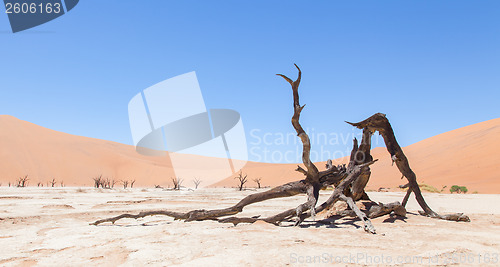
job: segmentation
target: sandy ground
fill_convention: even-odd
[[[469,194],[465,195],[425,194],[428,204],[438,212],[465,212],[472,218],[470,223],[442,221],[416,215],[418,206],[413,197],[407,206],[409,213],[406,219],[387,216],[371,220],[378,231],[376,235],[367,234],[362,229],[359,221],[348,219],[319,223],[308,220],[300,227],[285,226],[279,227],[262,222],[235,226],[211,221],[184,223],[161,215],[137,220],[123,219],[112,225],[90,226],[89,222],[126,211],[136,212],[140,210],[167,209],[180,211],[191,209],[226,207],[235,203],[244,196],[256,192],[250,190],[239,192],[234,189],[213,188],[190,191],[166,191],[159,189],[100,190],[91,188],[16,188],[0,187],[0,265],[5,266],[142,266],[146,264],[157,266],[244,266],[323,265],[327,266],[388,265],[451,265],[484,265],[499,266],[500,257],[500,195]],[[271,215],[299,204],[304,200],[304,195],[290,198],[266,201],[247,207],[241,215]],[[370,197],[375,201],[390,202],[403,199],[403,193],[385,192],[369,192]],[[323,190],[319,200],[325,200],[331,192]]]

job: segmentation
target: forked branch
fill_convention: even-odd
[[[309,137],[302,127],[299,121],[301,112],[305,106],[300,106],[298,89],[300,84],[301,78],[301,71],[299,67],[295,64],[294,64],[298,71],[298,78],[294,81],[282,74],[276,74],[284,79],[291,84],[293,95],[293,101],[294,113],[291,120],[293,126],[297,133],[297,136],[300,138],[303,145],[302,160],[307,170],[305,176],[306,174],[306,180],[315,183],[319,183],[319,172],[317,168],[314,163],[310,160],[310,154],[311,146]]]
[[[301,81],[301,69],[295,64],[294,64],[298,71],[298,78],[294,81],[282,74],[276,74],[284,79],[291,85],[293,94],[293,103],[294,113],[292,117],[291,122],[299,137],[303,145],[302,160],[307,170],[305,170],[298,166],[297,170],[306,176],[305,181],[310,185],[307,189],[307,202],[296,208],[296,215],[299,216],[305,209],[310,208],[313,218],[315,215],[315,208],[319,195],[319,191],[321,188],[319,184],[319,172],[317,168],[310,158],[311,143],[309,137],[300,124],[300,116],[301,112],[305,106],[300,105],[298,89]]]
[[[391,125],[385,114],[377,113],[363,121],[356,123],[346,122],[360,129],[366,129],[372,132],[378,131],[382,136],[386,145],[386,147],[391,156],[393,163],[395,163],[402,175],[408,179],[409,185],[408,191],[403,201],[403,206],[405,205],[411,192],[415,193],[415,196],[417,201],[424,211],[422,214],[434,218],[457,221],[470,221],[469,217],[461,213],[457,214],[444,215],[440,215],[435,212],[428,206],[423,197],[416,179],[416,175],[410,167],[408,160],[403,152],[396,139]]]

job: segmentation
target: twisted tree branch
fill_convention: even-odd
[[[301,78],[301,71],[299,67],[295,64],[294,64],[298,71],[298,76],[297,80],[293,81],[285,75],[281,74],[276,74],[284,79],[292,85],[293,96],[293,100],[294,113],[291,120],[293,126],[297,133],[297,136],[302,140],[303,146],[302,160],[307,169],[306,180],[310,181],[314,183],[319,183],[319,172],[315,164],[311,162],[310,157],[310,152],[311,146],[309,137],[302,127],[299,121],[301,112],[305,106],[300,106],[298,88],[300,84]]]
[[[320,212],[332,206],[337,200],[344,200],[364,224],[365,231],[375,234],[375,230],[368,217],[375,217],[394,211],[398,214],[404,216],[405,212],[404,207],[411,193],[414,192],[418,202],[424,210],[423,215],[442,219],[458,221],[469,221],[468,217],[460,213],[447,215],[440,215],[431,210],[425,202],[416,181],[416,176],[410,168],[406,157],[396,141],[391,125],[384,114],[378,113],[360,123],[348,123],[363,130],[363,138],[358,148],[358,140],[354,138],[350,161],[346,169],[345,165],[334,166],[330,160],[326,165],[326,170],[320,172],[310,158],[310,152],[311,146],[309,137],[299,122],[300,114],[305,106],[300,106],[298,90],[301,78],[301,69],[295,65],[299,72],[297,80],[293,81],[284,75],[277,74],[286,80],[292,87],[294,103],[294,113],[292,117],[292,124],[303,144],[302,159],[306,169],[299,166],[296,170],[302,173],[307,177],[303,180],[287,183],[266,191],[250,195],[244,198],[236,204],[228,208],[209,210],[194,210],[187,212],[178,212],[163,210],[141,212],[135,215],[128,213],[105,219],[95,221],[90,225],[97,225],[107,222],[114,223],[118,220],[126,218],[139,219],[147,216],[160,215],[168,216],[178,220],[190,221],[213,220],[223,223],[232,223],[236,225],[240,223],[252,223],[258,220],[262,220],[277,225],[296,216],[296,225],[300,224],[304,219],[315,216],[315,212]],[[354,201],[365,195],[364,189],[370,176],[370,165],[377,161],[373,159],[370,153],[371,145],[371,136],[375,131],[379,131],[383,137],[391,157],[408,182],[409,188],[402,205],[398,203],[379,204],[378,208],[371,210],[368,216],[360,211]],[[294,196],[298,194],[307,194],[307,201],[299,206],[266,218],[252,217],[236,217],[232,216],[242,211],[247,205],[271,199]],[[333,184],[335,188],[328,200],[316,207],[319,190]]]
[[[416,180],[416,175],[410,167],[408,160],[403,152],[396,139],[391,125],[385,114],[377,113],[360,122],[356,123],[346,122],[360,129],[367,129],[372,132],[378,131],[382,136],[386,145],[387,149],[391,156],[391,158],[398,168],[402,175],[408,179],[409,184],[409,188],[404,200],[403,201],[403,206],[405,205],[412,191],[415,195],[417,201],[424,211],[422,214],[434,218],[459,221],[470,221],[469,217],[462,214],[440,215],[433,211],[426,203]]]

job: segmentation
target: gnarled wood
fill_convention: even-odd
[[[365,213],[367,217],[371,219],[383,216],[389,214],[393,212],[397,215],[402,217],[406,217],[406,209],[398,201],[386,204],[382,203],[376,203],[372,201],[366,202],[361,202],[361,206],[364,206],[364,209],[359,209]],[[351,217],[355,217],[358,215],[351,209],[345,209],[343,210],[336,211],[334,215],[343,217],[346,216]]]
[[[416,175],[410,167],[408,160],[403,152],[403,151],[396,140],[393,130],[385,114],[377,113],[367,119],[357,123],[348,123],[360,129],[367,129],[373,132],[378,131],[382,136],[386,145],[386,147],[391,156],[393,163],[395,163],[401,173],[408,179],[409,185],[409,190],[403,202],[405,205],[411,191],[414,193],[417,201],[424,211],[424,215],[434,218],[449,220],[469,221],[468,217],[462,214],[458,216],[443,216],[436,213],[427,205],[421,192],[416,179]]]
[[[347,177],[341,181],[339,185],[335,188],[328,200],[315,208],[316,212],[320,212],[329,208],[339,200],[347,201],[351,200],[351,206],[354,202],[351,198],[344,195],[344,191],[353,181],[357,179],[364,169],[377,161],[376,160],[360,165],[353,165],[348,171]],[[291,209],[270,217],[264,218],[250,217],[230,217],[218,220],[219,222],[228,223],[232,223],[236,225],[240,223],[251,223],[260,220],[277,225],[282,222],[294,216],[295,214],[295,209]],[[367,217],[359,211],[358,207],[355,205],[351,207],[356,213],[363,222],[365,230],[371,233],[375,233],[375,229]],[[303,220],[312,216],[310,211],[301,214],[298,222],[302,222]]]
[[[314,209],[318,199],[321,187],[319,184],[319,172],[316,166],[310,159],[310,152],[311,146],[309,137],[302,127],[299,121],[301,112],[305,106],[300,106],[298,89],[301,81],[301,69],[295,64],[294,64],[298,71],[298,78],[294,81],[282,74],[276,74],[285,79],[291,85],[293,93],[293,101],[294,113],[292,117],[291,122],[299,137],[303,145],[302,160],[307,169],[306,171],[299,166],[296,170],[306,175],[305,181],[309,184],[309,188],[307,190],[307,202],[297,207],[296,211],[297,217],[308,207],[311,211],[314,218],[315,213]]]
[[[242,211],[245,206],[270,199],[293,196],[302,193],[306,193],[307,185],[303,180],[289,183],[274,188],[267,191],[250,195],[244,198],[234,206],[223,209],[207,210],[195,210],[183,213],[181,212],[177,212],[162,210],[143,212],[136,215],[125,214],[110,218],[96,221],[91,225],[97,225],[105,222],[109,222],[113,223],[118,220],[124,218],[132,218],[136,219],[156,215],[163,215],[188,221],[205,220],[214,220],[220,217],[233,215]]]
[[[406,216],[406,209],[398,201],[386,204],[382,203],[378,203],[378,205],[375,205],[370,208],[367,215],[370,218],[375,218],[380,217],[384,215],[389,214],[392,212],[399,216],[404,217]]]
[[[363,135],[361,143],[357,152],[354,156],[355,164],[361,164],[372,161],[374,159],[371,155],[371,138],[373,133],[367,129],[363,129]],[[351,189],[352,198],[356,201],[362,199],[369,200],[368,196],[364,190],[369,180],[371,173],[370,168],[366,168],[360,176],[353,183]]]
[[[342,165],[334,166],[330,160],[326,165],[326,170],[320,172],[310,159],[311,144],[307,134],[299,123],[300,114],[305,106],[300,106],[298,90],[301,78],[301,69],[296,65],[299,72],[297,80],[293,81],[284,75],[278,74],[291,84],[293,93],[294,105],[294,113],[292,117],[292,124],[303,144],[302,159],[306,169],[299,166],[296,170],[304,174],[306,179],[281,185],[266,191],[250,195],[244,198],[236,204],[230,207],[222,209],[206,210],[202,209],[185,212],[177,212],[165,210],[147,211],[136,214],[123,214],[110,218],[94,221],[91,225],[97,225],[107,222],[114,223],[118,220],[126,218],[138,219],[148,216],[163,215],[186,221],[214,220],[223,223],[232,223],[236,225],[240,223],[252,223],[258,220],[265,221],[276,225],[296,217],[296,225],[300,224],[304,219],[315,216],[315,212],[320,212],[330,207],[339,200],[346,202],[353,212],[364,224],[365,231],[375,234],[375,230],[368,217],[375,217],[384,215],[393,211],[397,214],[404,216],[405,212],[404,206],[411,192],[415,192],[417,200],[424,210],[424,215],[436,218],[458,221],[469,221],[468,217],[462,214],[439,215],[431,210],[425,202],[416,181],[416,176],[410,168],[406,158],[396,141],[392,128],[384,114],[378,113],[360,123],[349,123],[363,130],[363,137],[359,146],[355,138],[348,166]],[[364,189],[370,177],[370,165],[377,161],[373,159],[370,153],[371,147],[371,135],[378,130],[383,136],[388,150],[399,169],[408,180],[409,188],[402,205],[398,203],[380,204],[369,211],[368,215],[360,211],[354,200],[367,197]],[[276,198],[289,197],[298,194],[307,194],[307,201],[300,205],[267,218],[253,217],[233,217],[245,207],[254,203]],[[316,207],[319,190],[331,185],[336,186],[328,200]]]
[[[294,81],[282,74],[276,74],[284,79],[292,85],[293,96],[293,100],[294,113],[291,120],[293,126],[297,133],[297,136],[300,138],[303,145],[302,160],[307,169],[306,180],[315,183],[319,183],[319,172],[317,168],[314,163],[310,160],[310,152],[311,146],[309,137],[302,127],[299,121],[301,112],[305,106],[300,106],[298,88],[300,84],[301,78],[301,71],[299,67],[295,64],[294,64],[298,71],[298,78]]]

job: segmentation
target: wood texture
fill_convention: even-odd
[[[376,231],[369,219],[385,215],[393,212],[401,217],[406,215],[405,205],[411,192],[415,193],[416,198],[423,210],[422,214],[430,217],[456,221],[470,221],[468,217],[460,213],[456,214],[440,215],[434,212],[426,203],[417,184],[415,173],[411,169],[407,159],[395,138],[392,127],[384,114],[378,113],[363,121],[356,123],[348,123],[363,130],[362,140],[358,147],[358,140],[354,138],[349,164],[334,166],[331,161],[327,162],[325,170],[320,171],[310,159],[311,144],[308,136],[299,122],[300,115],[305,106],[300,106],[298,89],[300,84],[302,74],[300,68],[295,65],[298,70],[298,78],[294,81],[282,74],[276,74],[288,81],[292,88],[294,113],[291,120],[293,126],[302,142],[302,159],[305,169],[300,166],[295,170],[305,175],[305,179],[281,185],[266,191],[257,193],[247,196],[231,207],[221,209],[207,210],[202,209],[185,212],[175,212],[166,210],[146,211],[135,214],[123,214],[113,217],[94,221],[91,225],[97,225],[107,222],[114,223],[118,220],[126,218],[136,219],[156,215],[163,215],[186,221],[214,220],[223,223],[232,223],[236,225],[240,223],[252,223],[259,220],[278,225],[285,221],[294,219],[296,226],[311,216],[314,220],[316,212],[320,212],[331,207],[337,201],[345,201],[348,205],[351,213],[358,217],[364,223],[364,230],[370,233],[375,233]],[[368,198],[364,190],[370,178],[370,165],[376,162],[370,154],[371,146],[371,137],[376,130],[382,135],[391,157],[401,172],[408,180],[408,192],[401,205],[397,202],[386,204],[380,203],[370,208],[367,214],[361,211],[354,201]],[[306,202],[296,207],[266,218],[262,218],[258,215],[253,217],[234,217],[248,205],[272,199],[293,196],[299,194],[307,194]],[[336,186],[328,200],[316,207],[320,188]]]

